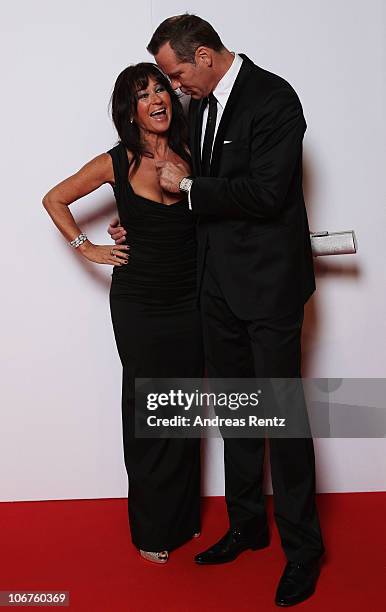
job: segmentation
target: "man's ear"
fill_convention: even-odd
[[[196,65],[199,61],[200,62],[204,64],[208,67],[211,67],[213,63],[213,50],[209,48],[204,46],[199,46],[201,47],[198,47],[195,53],[195,57]]]

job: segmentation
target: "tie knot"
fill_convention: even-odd
[[[210,93],[208,97],[209,106],[217,105],[217,100],[213,93]]]
[[[203,101],[203,108],[209,107],[209,109],[212,109],[217,108],[217,100],[213,93],[210,93]]]

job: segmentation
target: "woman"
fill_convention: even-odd
[[[122,415],[125,463],[129,479],[128,510],[132,539],[144,558],[159,563],[166,562],[170,550],[184,543],[200,530],[199,497],[200,492],[199,439],[136,439],[134,432],[134,378],[197,378],[203,375],[203,360],[200,319],[195,300],[196,255],[195,224],[186,199],[177,199],[175,195],[161,190],[157,174],[157,163],[166,160],[182,164],[189,175],[189,155],[186,143],[187,131],[181,105],[168,80],[155,64],[141,63],[127,68],[118,76],[112,96],[112,117],[119,136],[119,144],[109,151],[94,158],[75,174],[51,189],[43,199],[44,206],[65,238],[87,259],[96,263],[114,265],[110,294],[111,315],[119,355],[123,366]],[[127,245],[106,246],[92,244],[77,225],[69,210],[69,204],[108,182],[113,186],[120,221],[127,233]]]

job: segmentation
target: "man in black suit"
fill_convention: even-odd
[[[167,162],[159,163],[160,185],[169,192],[187,191],[192,211],[198,215],[198,273],[200,306],[202,311],[208,375],[214,378],[274,377],[281,378],[300,377],[300,342],[304,304],[315,289],[311,247],[302,187],[302,141],[306,126],[300,102],[293,88],[282,78],[260,68],[245,56],[228,51],[211,25],[197,16],[182,15],[167,19],[156,30],[148,46],[161,69],[170,77],[173,87],[191,96],[189,114],[193,176],[188,178],[180,166]],[[278,586],[275,602],[280,606],[293,605],[309,597],[314,591],[319,571],[319,562],[324,550],[315,502],[315,474],[313,440],[309,438],[273,438],[269,441],[276,522],[288,562]],[[235,559],[243,550],[263,548],[269,543],[263,492],[264,439],[240,439],[224,438],[224,451],[226,500],[231,528],[218,543],[196,557],[198,564],[223,563]]]

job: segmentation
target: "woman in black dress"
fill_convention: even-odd
[[[195,302],[196,256],[195,223],[186,198],[176,200],[175,194],[163,192],[158,182],[157,163],[168,160],[183,164],[189,175],[189,155],[186,143],[187,129],[181,105],[168,80],[154,64],[142,63],[126,68],[117,78],[112,97],[112,115],[119,137],[119,144],[109,151],[96,157],[75,174],[51,189],[43,200],[44,206],[63,235],[84,256],[92,262],[114,265],[110,294],[111,315],[117,346],[123,369],[122,398],[122,417],[125,463],[129,479],[128,509],[132,540],[145,558],[160,563],[166,561],[170,550],[184,543],[199,531],[200,446],[198,439],[136,439],[134,431],[134,402],[135,378],[200,378],[203,373],[203,357],[200,318]],[[127,245],[93,245],[81,231],[69,210],[69,205],[106,183],[113,185],[120,220],[127,233]]]

